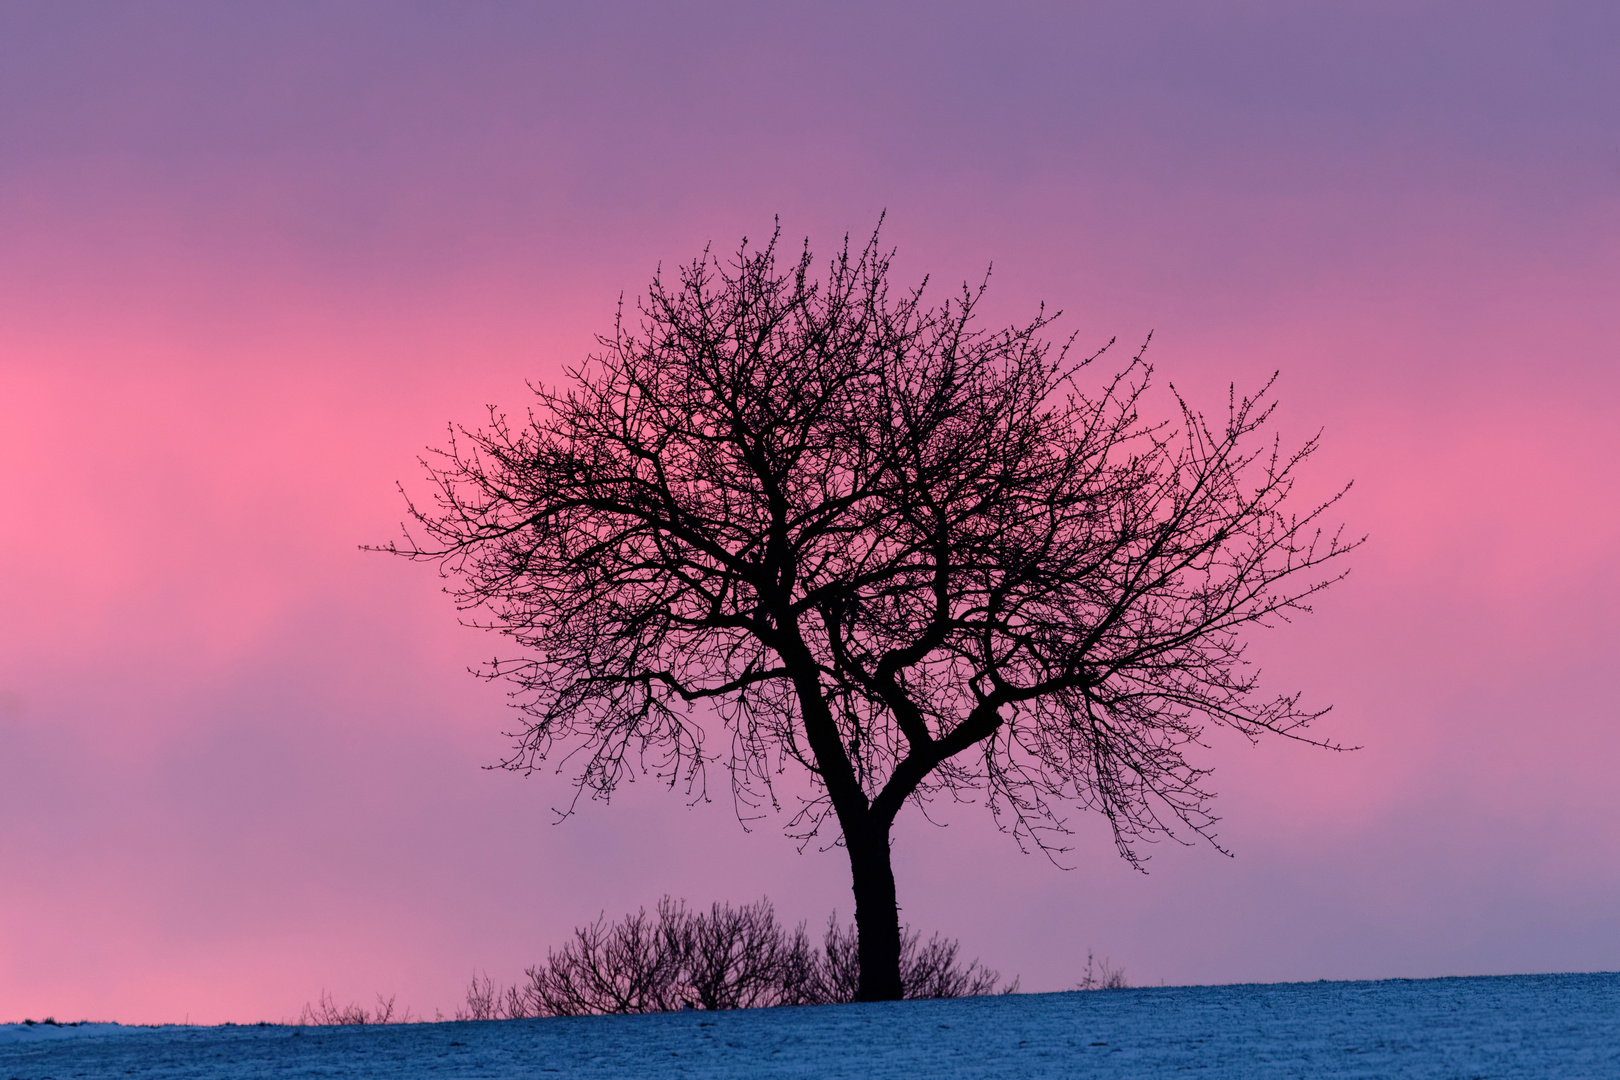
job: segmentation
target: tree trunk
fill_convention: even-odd
[[[888,827],[873,825],[860,829],[846,829],[844,838],[851,864],[856,911],[856,922],[860,971],[857,1001],[900,1000],[903,996],[900,962],[901,939]]]
[[[826,700],[820,683],[819,666],[801,637],[792,610],[784,610],[775,616],[782,635],[772,644],[792,674],[808,741],[832,802],[851,863],[860,972],[857,1001],[897,1001],[904,996],[899,962],[901,941],[889,838],[892,817],[875,811],[860,786]]]

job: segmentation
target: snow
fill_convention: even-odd
[[[1195,1070],[1203,1077],[1620,1077],[1620,973],[1142,989],[711,1013],[328,1028],[287,1026],[156,1027],[0,1025],[0,1080],[71,1076],[217,1078],[422,1076],[503,1079],[523,1077],[824,1077],[828,1078],[1141,1077]]]
[[[22,1023],[0,1025],[0,1048],[16,1043],[29,1044],[46,1043],[68,1038],[97,1037],[159,1030],[155,1027],[127,1026],[114,1023],[99,1023],[85,1022],[59,1023],[53,1020],[30,1024]]]

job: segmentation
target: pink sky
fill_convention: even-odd
[[[697,902],[771,895],[792,920],[850,911],[842,853],[798,852],[771,821],[745,835],[724,798],[694,809],[648,784],[553,827],[565,783],[480,770],[504,750],[501,693],[464,673],[497,644],[461,627],[428,570],[356,550],[393,534],[422,448],[578,359],[655,267],[782,226],[826,249],[886,211],[900,274],[951,284],[996,264],[990,312],[1011,320],[1045,299],[1085,341],[1154,339],[1160,373],[1209,407],[1280,368],[1285,435],[1325,434],[1310,478],[1322,491],[1353,477],[1342,516],[1372,538],[1314,616],[1254,641],[1271,686],[1336,708],[1321,731],[1365,748],[1351,755],[1214,740],[1222,840],[1237,856],[1160,844],[1145,877],[1118,861],[1098,823],[1079,816],[1071,871],[1020,853],[976,808],[950,812],[944,831],[903,817],[896,848],[904,916],[1041,991],[1073,985],[1090,947],[1152,984],[1620,968],[1620,709],[1620,303],[1620,20],[1607,5],[1366,4],[1335,16],[1249,3],[1161,7],[1155,16],[1026,7],[1016,17],[963,7],[825,6],[803,18],[735,8],[597,7],[587,16],[520,5],[163,6],[67,13],[51,4],[0,12],[0,701],[0,1019],[280,1020],[322,992],[450,1011],[475,968],[511,980],[580,922],[675,894]]]

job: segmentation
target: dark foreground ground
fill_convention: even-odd
[[[1620,1077],[1620,973],[1144,989],[716,1013],[330,1028],[284,1026],[135,1028],[104,1024],[57,1030],[0,1025],[0,1080],[143,1077],[186,1078],[383,1077],[525,1078],[530,1077],[825,1077],[829,1078],[1132,1077],[1190,1074],[1203,1078],[1335,1077],[1490,1078]]]

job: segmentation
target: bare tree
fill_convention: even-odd
[[[1052,316],[993,331],[974,319],[984,285],[929,307],[920,288],[891,293],[888,258],[875,236],[861,251],[845,246],[819,280],[809,249],[779,270],[777,237],[724,263],[705,252],[669,282],[662,276],[562,391],[542,388],[520,422],[493,409],[484,429],[452,428],[450,445],[426,464],[436,488],[433,504],[409,506],[419,530],[388,550],[436,563],[469,622],[503,632],[520,648],[483,672],[508,681],[524,720],[508,769],[571,768],[577,792],[605,798],[639,769],[701,796],[707,765],[723,764],[741,815],[778,803],[777,778],[789,763],[806,771],[813,793],[790,819],[793,835],[812,837],[832,818],[852,865],[862,1000],[904,995],[890,830],[907,801],[980,796],[1019,843],[1060,852],[1066,803],[1103,813],[1124,858],[1138,862],[1137,841],[1186,829],[1212,839],[1207,773],[1184,755],[1208,725],[1305,739],[1299,695],[1263,698],[1243,657],[1242,630],[1287,618],[1336,577],[1323,567],[1353,546],[1318,527],[1332,501],[1290,512],[1294,475],[1316,440],[1288,453],[1262,433],[1273,409],[1269,382],[1256,396],[1234,396],[1213,424],[1175,395],[1172,423],[1139,412],[1152,372],[1141,353],[1086,392],[1079,382],[1103,353],[1078,361],[1043,338]]]

